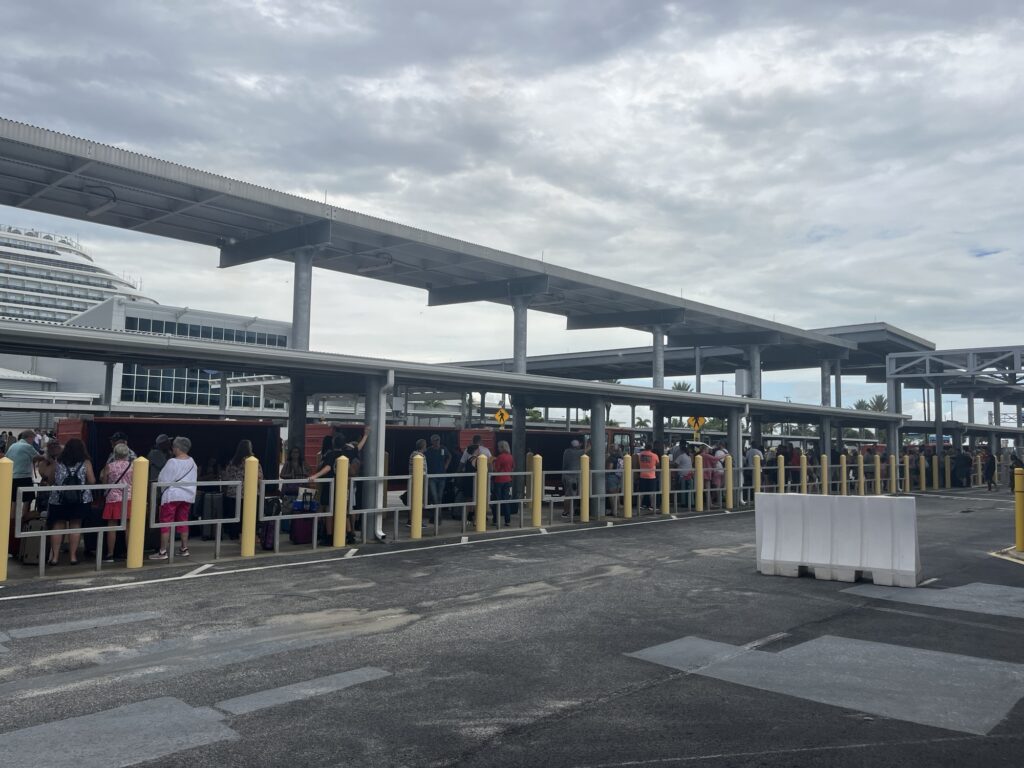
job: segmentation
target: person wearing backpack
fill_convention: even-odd
[[[53,531],[68,530],[70,563],[77,565],[80,536],[77,530],[90,510],[92,495],[90,490],[81,490],[79,486],[95,484],[96,480],[93,467],[85,445],[81,439],[73,438],[67,442],[54,467],[53,485],[48,504],[48,524]],[[61,540],[64,534],[60,533],[50,537],[50,551],[48,565],[56,565],[59,561]]]

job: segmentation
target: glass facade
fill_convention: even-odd
[[[124,364],[121,388],[121,402],[219,407],[220,403],[219,383],[220,373],[197,368],[151,369],[132,364]],[[287,347],[287,336],[259,331],[131,316],[125,318],[126,330],[265,346]],[[283,403],[269,401],[260,406],[258,395],[235,392],[231,397],[230,407],[255,408],[261,407],[284,408]],[[228,378],[242,374],[228,372]]]

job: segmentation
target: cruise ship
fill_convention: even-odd
[[[96,265],[91,258],[73,238],[25,228],[0,225],[0,317],[59,322],[63,322],[111,298],[119,297],[152,305],[157,302],[142,295],[131,282]]]

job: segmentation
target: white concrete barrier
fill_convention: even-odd
[[[865,496],[828,496],[766,493],[757,495],[755,505],[757,571],[770,575],[798,576],[802,567],[813,572],[816,578],[851,582],[869,572],[874,583],[878,585],[915,587],[920,579],[920,561],[917,537],[915,498],[911,497]]]

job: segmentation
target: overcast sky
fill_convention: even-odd
[[[0,115],[317,199],[493,247],[803,327],[884,320],[948,347],[1021,342],[1024,121],[1024,16],[1019,2],[936,0],[646,2],[642,0],[405,2],[309,0],[182,2],[42,0],[6,4],[0,62]],[[425,293],[357,277],[316,272],[312,341],[314,349],[436,361],[511,354],[511,310],[486,304],[427,309]],[[144,291],[160,302],[290,320],[291,272],[281,261],[218,272],[215,250],[12,210],[0,211],[3,221],[77,234],[102,265],[141,278]],[[648,344],[649,337],[633,331],[565,332],[563,319],[531,313],[530,354]],[[816,373],[769,377],[768,395],[816,400]],[[849,383],[846,398],[872,391]],[[908,392],[905,410],[920,409]]]

